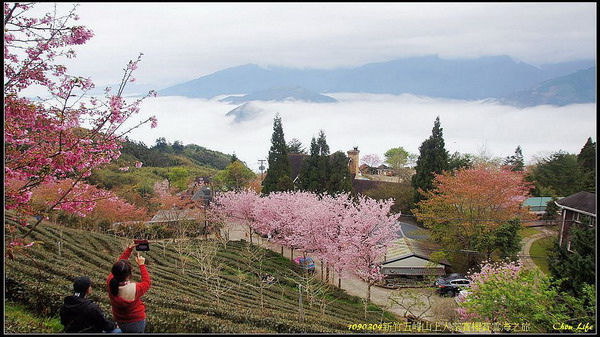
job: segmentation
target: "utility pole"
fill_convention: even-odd
[[[304,323],[304,313],[302,299],[302,285],[300,284],[298,284],[299,294],[299,321],[302,323]]]
[[[258,160],[260,164],[259,170],[261,171],[261,181],[263,178],[263,173],[265,169],[264,162],[267,160],[263,159],[260,159]]]

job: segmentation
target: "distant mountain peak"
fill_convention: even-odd
[[[300,101],[320,103],[331,103],[338,102],[334,98],[316,93],[297,85],[279,85],[242,96],[231,96],[221,99],[220,102],[225,102],[238,104],[243,102],[256,101],[274,101],[278,102],[291,101]]]
[[[237,123],[252,119],[262,112],[263,110],[257,107],[249,102],[243,104],[226,113],[226,116],[234,116],[233,123]]]

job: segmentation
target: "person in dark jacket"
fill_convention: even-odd
[[[69,333],[84,333],[121,332],[117,324],[107,319],[99,306],[86,297],[92,292],[91,281],[88,277],[84,276],[75,279],[73,286],[74,294],[70,296],[65,297],[63,305],[60,310],[61,323],[64,327],[64,332]]]

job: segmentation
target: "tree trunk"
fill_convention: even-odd
[[[323,260],[321,260],[321,280],[323,280],[324,273],[324,269]]]
[[[290,247],[291,254],[290,252],[291,256],[290,254],[290,260],[293,260],[293,250],[294,252],[293,246],[291,249]]]
[[[304,321],[304,314],[302,298],[302,287],[303,286],[299,285],[299,320],[302,324]]]
[[[338,280],[338,288],[341,289],[341,277],[339,277]]]
[[[282,244],[281,247],[281,255],[284,256],[284,248]]]
[[[371,292],[371,287],[372,285],[369,281],[367,284],[367,295],[365,301],[364,308],[365,319],[366,321],[367,317],[368,306],[370,302]]]

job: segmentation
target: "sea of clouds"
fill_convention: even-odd
[[[154,129],[144,126],[133,131],[128,137],[152,146],[158,137],[164,137],[171,143],[178,140],[185,144],[192,143],[229,154],[234,153],[252,169],[258,172],[258,160],[267,158],[271,142],[273,119],[277,112],[281,116],[286,141],[297,138],[309,149],[311,137],[317,137],[319,130],[324,130],[332,153],[339,150],[346,152],[354,147],[358,147],[361,155],[378,154],[383,160],[383,155],[389,148],[401,146],[410,152],[418,154],[418,148],[431,134],[435,118],[440,117],[446,149],[451,153],[455,152],[490,155],[500,157],[512,156],[517,146],[521,146],[526,162],[530,163],[560,150],[578,154],[589,136],[596,141],[596,104],[576,104],[562,107],[542,106],[523,108],[502,105],[489,101],[468,101],[420,97],[408,94],[398,95],[341,93],[326,94],[337,99],[338,103],[280,102],[251,102],[252,106],[260,112],[254,119],[237,123],[227,113],[238,106],[217,101],[222,97],[207,100],[173,96],[149,98],[142,105],[140,118],[155,115],[158,119],[158,127]]]

